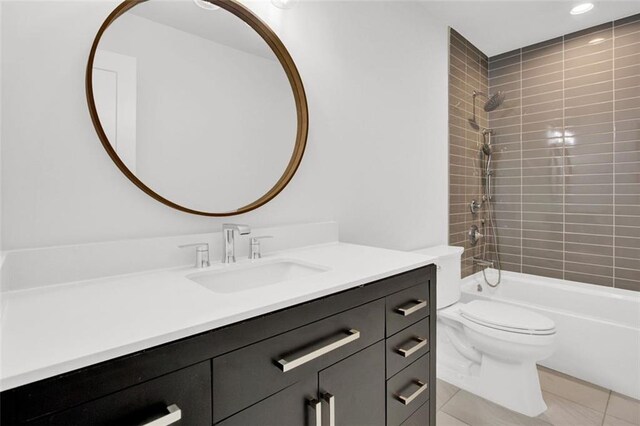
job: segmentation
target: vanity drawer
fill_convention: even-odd
[[[430,422],[429,413],[429,404],[427,401],[406,420],[400,426],[429,426]]]
[[[144,425],[163,416],[168,421],[173,418],[177,424],[211,426],[211,375],[210,362],[206,361],[147,382],[126,389],[82,405],[28,423],[28,425],[59,425],[63,426],[82,425]]]
[[[375,301],[262,341],[213,359],[213,387],[214,421],[218,422],[300,380],[307,375],[318,371],[384,338],[384,299]]]
[[[423,283],[391,295],[386,297],[386,336],[390,336],[412,324],[428,316],[429,308],[429,283]]]
[[[386,377],[388,378],[394,375],[425,354],[429,351],[429,318],[425,318],[401,331],[386,339]]]
[[[398,426],[407,419],[420,407],[429,399],[429,353],[422,357],[394,376],[387,381],[387,394],[386,398],[387,418],[387,426]]]

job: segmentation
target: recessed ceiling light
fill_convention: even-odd
[[[570,13],[573,15],[576,15],[585,13],[593,9],[595,4],[591,3],[583,3],[578,5],[577,5],[571,9]]]
[[[201,8],[207,10],[216,10],[220,8],[220,7],[208,1],[204,0],[193,0],[196,5]]]

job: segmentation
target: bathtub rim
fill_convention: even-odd
[[[525,285],[532,285],[551,288],[555,291],[562,291],[575,292],[584,296],[602,298],[621,303],[632,305],[631,309],[637,306],[637,310],[626,317],[617,318],[606,315],[599,315],[578,309],[568,309],[559,305],[552,306],[539,303],[525,298],[511,297],[499,293],[500,287],[491,288],[485,284],[481,271],[462,279],[461,290],[462,299],[466,297],[475,298],[479,297],[497,302],[513,304],[523,308],[533,308],[545,312],[552,312],[592,321],[597,321],[640,332],[640,292],[629,290],[578,282],[545,277],[508,271],[502,271],[503,282],[499,285],[509,285],[509,281]],[[483,284],[483,293],[479,294],[474,289],[479,284]]]
[[[603,295],[619,299],[627,299],[632,302],[636,302],[640,303],[640,292],[619,288],[586,283],[562,279],[546,277],[531,274],[509,271],[501,271],[502,279],[506,279],[523,283],[529,283],[530,281],[547,286],[571,287],[584,294],[599,295]],[[471,285],[486,284],[481,271],[477,272],[462,279],[461,288],[463,291]],[[497,270],[489,268],[491,275],[497,274]]]

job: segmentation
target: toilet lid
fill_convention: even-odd
[[[530,334],[553,334],[555,331],[555,323],[550,319],[544,316],[529,310],[506,304],[488,301],[476,300],[460,306],[460,312],[462,317],[475,323],[485,326],[515,333]]]

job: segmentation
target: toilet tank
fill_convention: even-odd
[[[437,258],[434,262],[437,266],[437,309],[443,308],[458,302],[461,296],[461,256],[464,251],[464,247],[446,246],[436,246],[417,250],[414,252],[432,256]]]

